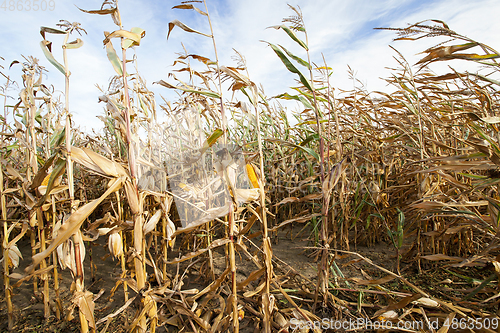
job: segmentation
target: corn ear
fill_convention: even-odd
[[[155,214],[143,225],[143,232],[145,236],[147,234],[154,230],[161,216],[162,210],[160,209],[161,210],[157,210]]]
[[[108,245],[110,252],[115,258],[122,255],[123,253],[123,243],[120,235],[118,232],[110,234],[108,240]]]

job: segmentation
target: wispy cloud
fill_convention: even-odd
[[[376,27],[403,27],[407,24],[431,18],[444,20],[456,31],[495,47],[500,44],[500,21],[496,18],[500,8],[498,0],[435,0],[419,1],[415,0],[343,1],[319,0],[315,1],[299,0],[292,4],[301,7],[307,27],[312,60],[321,65],[324,57],[329,66],[333,68],[332,84],[337,88],[350,89],[353,84],[347,72],[348,64],[355,72],[357,78],[364,82],[368,90],[385,89],[385,83],[379,78],[389,76],[390,72],[384,67],[394,67],[398,64],[393,58],[397,54],[387,45],[393,45],[413,64],[422,56],[417,53],[432,45],[433,41],[405,42],[391,42],[395,35],[388,31],[372,30]],[[102,113],[102,106],[96,102],[100,93],[95,84],[106,87],[114,72],[106,57],[102,44],[103,32],[116,29],[110,18],[82,13],[75,6],[87,9],[98,9],[102,1],[76,0],[72,3],[60,0],[54,0],[55,7],[53,11],[0,11],[2,35],[0,56],[6,58],[7,63],[24,55],[34,55],[49,71],[49,80],[59,91],[64,89],[62,75],[53,69],[41,52],[39,45],[41,38],[39,31],[40,26],[55,26],[59,19],[80,22],[89,34],[81,38],[86,42],[82,48],[70,51],[71,83],[71,108],[75,122],[88,130],[102,126],[95,116]],[[211,15],[221,64],[234,65],[232,58],[235,49],[245,56],[251,78],[256,82],[262,83],[268,95],[275,95],[285,91],[294,83],[295,76],[288,72],[263,40],[282,45],[305,58],[304,52],[281,31],[265,28],[280,24],[283,18],[293,14],[285,0],[213,1],[208,0],[208,9]],[[119,3],[125,30],[137,25],[146,30],[146,36],[141,45],[136,51],[140,71],[154,92],[172,98],[175,94],[151,83],[167,77],[177,53],[183,51],[182,42],[189,52],[214,58],[212,41],[202,36],[187,33],[175,28],[167,42],[168,22],[177,19],[197,30],[209,32],[209,27],[204,17],[191,11],[170,9],[178,2],[172,1],[161,2],[151,0],[140,2],[123,0]],[[54,43],[54,55],[62,59],[59,36],[50,36]],[[14,78],[19,78],[19,69],[14,68],[10,71]],[[443,64],[436,64],[433,68],[446,71]],[[452,63],[460,67],[463,63]],[[198,5],[204,10],[203,4]]]

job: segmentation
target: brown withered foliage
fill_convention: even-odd
[[[34,300],[41,303],[46,322],[79,320],[81,333],[125,329],[132,332],[179,331],[209,332],[238,331],[292,332],[326,331],[328,327],[317,326],[325,318],[359,323],[350,331],[366,332],[375,328],[361,325],[359,319],[390,323],[421,322],[412,332],[443,332],[469,327],[492,331],[498,327],[500,200],[500,111],[497,50],[459,34],[439,20],[424,21],[404,28],[385,28],[398,34],[397,40],[440,39],[413,67],[395,50],[399,64],[387,81],[396,92],[366,92],[362,87],[336,94],[328,78],[332,68],[311,63],[305,21],[299,8],[290,7],[294,14],[273,28],[283,30],[297,45],[297,54],[279,45],[267,43],[288,70],[298,76],[294,92],[268,98],[246,71],[244,55],[236,54],[237,66],[219,64],[215,42],[215,59],[187,52],[178,56],[171,75],[154,83],[178,92],[179,99],[159,104],[127,54],[131,47],[139,47],[146,34],[141,28],[124,29],[116,1],[105,1],[99,10],[82,10],[88,14],[110,15],[117,29],[105,33],[106,56],[117,73],[99,99],[106,109],[101,118],[105,130],[99,135],[83,133],[71,123],[69,63],[66,55],[84,44],[79,38],[69,41],[73,33],[85,32],[78,22],[61,21],[57,28],[41,27],[43,51],[48,60],[66,79],[65,102],[54,98],[52,89],[43,83],[44,69],[34,57],[11,63],[23,69],[19,93],[13,106],[4,101],[1,151],[0,196],[3,230],[3,280],[8,330],[22,329],[15,319],[17,290],[31,288]],[[104,247],[118,267],[110,288],[95,292],[84,277],[89,274],[99,288],[96,254]],[[490,71],[486,74],[453,71],[435,74],[428,69],[430,63],[455,59],[474,62]],[[314,266],[312,277],[293,261],[286,263],[276,253],[284,237],[297,244],[299,254]],[[186,1],[172,8],[194,11],[212,23],[205,1]],[[213,39],[213,31],[200,32],[176,20],[169,24],[168,34],[187,32]],[[53,56],[50,34],[64,34],[62,63]],[[1,66],[5,101],[14,82]],[[285,110],[279,100],[298,100],[299,112]],[[374,260],[380,244],[389,244],[390,255]],[[31,259],[20,253],[23,245],[30,250]],[[307,244],[299,242],[299,236],[307,236]]]

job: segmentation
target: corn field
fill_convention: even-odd
[[[106,0],[99,9],[80,9],[88,14],[111,17],[115,27],[105,26],[104,53],[116,73],[101,96],[103,132],[91,135],[80,131],[72,121],[69,92],[72,88],[67,52],[78,52],[86,28],[62,19],[55,27],[40,27],[40,45],[51,67],[43,68],[38,59],[29,56],[1,65],[3,104],[0,183],[3,296],[0,329],[18,332],[321,332],[325,331],[386,332],[497,332],[500,300],[500,110],[497,51],[452,30],[444,21],[428,20],[401,28],[383,28],[403,43],[418,43],[420,39],[436,39],[435,46],[423,51],[422,60],[412,65],[394,48],[399,67],[387,72],[393,93],[369,92],[362,87],[346,91],[335,90],[330,83],[331,67],[311,62],[306,23],[299,7],[289,6],[292,15],[273,27],[295,42],[298,51],[287,50],[276,41],[265,42],[295,79],[289,93],[269,97],[247,70],[244,55],[236,52],[236,65],[219,63],[214,31],[197,31],[176,20],[169,23],[168,34],[196,34],[213,40],[215,59],[187,51],[177,57],[172,73],[153,84],[177,92],[177,100],[160,99],[148,89],[134,53],[147,33],[122,21],[116,0]],[[427,65],[450,60],[469,62],[488,72],[432,72]],[[65,76],[64,100],[54,97],[54,89],[43,82],[46,70]],[[212,24],[205,1],[186,1],[172,10],[188,10]],[[8,76],[8,66],[21,66],[23,75],[18,81]],[[283,107],[282,100],[296,101],[300,107],[296,112]],[[65,37],[62,46],[49,41],[55,33]],[[62,47],[64,57],[57,60],[51,50]],[[409,322],[422,323],[417,327],[397,326]],[[375,327],[369,323],[381,323],[393,330]],[[12,88],[18,85],[20,93],[11,97]]]

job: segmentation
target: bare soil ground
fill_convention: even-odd
[[[294,288],[312,296],[316,288],[317,264],[312,244],[308,241],[306,232],[296,237],[299,227],[295,227],[291,232],[295,237],[291,239],[289,230],[280,232],[273,245],[274,263],[276,274],[284,284],[282,288]],[[110,257],[107,247],[107,238],[103,237],[98,242],[99,246],[88,247],[85,262],[85,287],[96,295],[103,290],[101,296],[95,300],[95,315],[96,321],[115,311],[125,303],[122,285],[111,296],[110,292],[119,280],[121,272],[120,263]],[[15,309],[15,323],[14,332],[80,332],[80,326],[78,317],[69,321],[55,319],[55,303],[51,304],[51,315],[47,320],[43,316],[43,305],[41,291],[43,284],[39,280],[37,293],[33,292],[33,281],[28,281],[13,291],[13,302]],[[353,255],[338,255],[336,262],[338,268],[331,276],[341,288],[335,294],[343,300],[347,294],[342,288],[349,289],[349,283],[353,278],[364,279],[375,279],[388,275]],[[393,271],[396,255],[393,246],[386,244],[378,244],[369,248],[358,246],[354,251],[371,260],[376,264]],[[136,308],[133,304],[112,320],[107,332],[128,332],[128,325],[132,322]],[[438,274],[433,274],[431,270],[419,276],[413,266],[407,266],[406,276],[424,288],[432,288],[431,283],[446,278]],[[200,275],[200,264],[193,264],[186,275],[184,289],[197,288],[202,290],[211,280]],[[64,309],[68,309],[71,304],[70,284],[72,280],[70,272],[59,270],[61,277],[60,294]],[[237,263],[238,270],[237,281],[242,281],[258,267],[241,253]],[[22,272],[31,261],[31,246],[26,240],[19,243],[24,259],[14,272]],[[223,247],[214,252],[214,264],[216,276],[222,273],[226,266],[226,257]],[[0,332],[7,332],[7,312],[5,299],[2,297],[0,308]],[[241,332],[254,332],[254,325],[251,312],[247,312],[241,324]],[[170,276],[175,276],[178,268],[181,274],[189,262],[179,266],[173,265],[168,267]],[[157,332],[178,332],[178,327],[166,325],[157,328]],[[378,299],[369,295],[365,301],[367,307],[377,307]],[[404,291],[404,287],[395,280],[389,284],[388,289]],[[255,246],[246,241],[249,252],[256,253],[259,240],[253,239]],[[277,292],[276,297],[279,306],[288,306],[286,300]],[[330,315],[328,311],[320,308],[316,314],[321,317]],[[90,270],[90,251],[95,269],[93,276]],[[169,261],[180,254],[174,252],[169,254]],[[50,276],[51,293],[53,293],[53,277]],[[104,324],[98,325],[98,331],[103,330]],[[312,298],[305,303],[311,304]],[[131,297],[136,293],[130,291]],[[149,279],[154,284],[154,278]],[[77,316],[77,310],[73,313]]]

